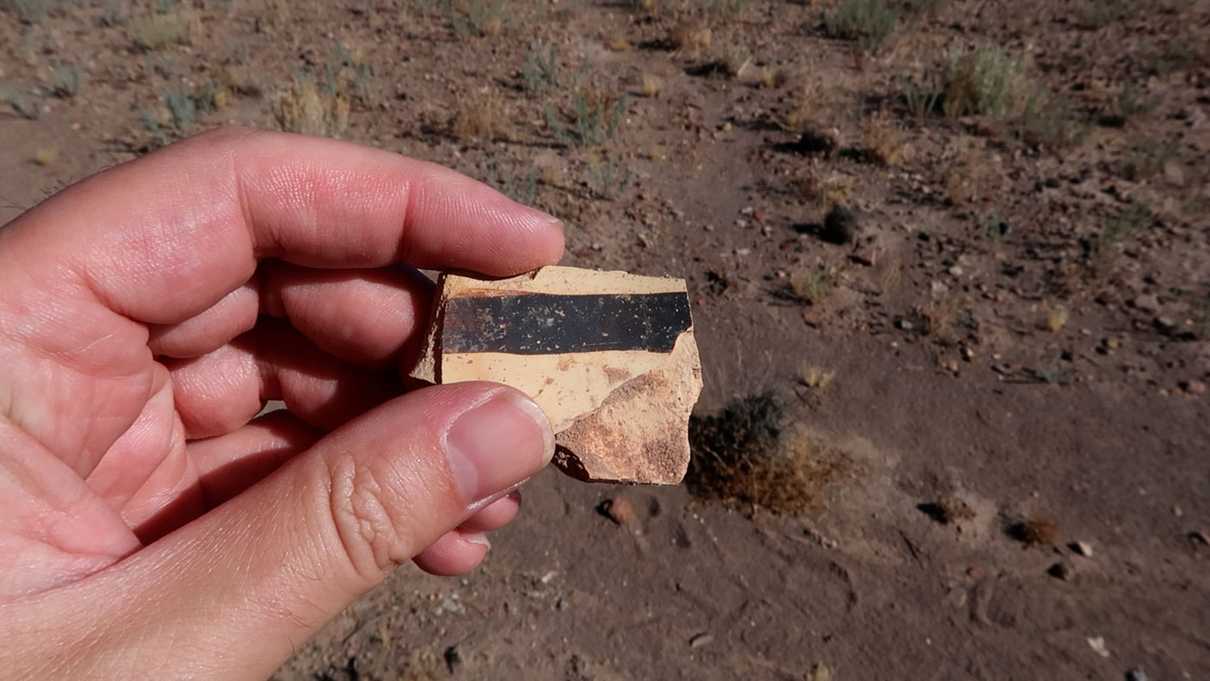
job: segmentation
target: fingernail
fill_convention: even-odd
[[[462,536],[463,540],[469,543],[484,546],[490,549],[492,544],[485,533],[464,533]]]
[[[532,475],[512,485],[505,489],[492,494],[470,504],[467,509],[468,513],[473,513],[483,509],[495,502],[506,497],[514,497],[519,503],[520,497],[519,488],[527,482],[528,482]]]
[[[469,506],[508,490],[532,475],[548,463],[554,451],[554,439],[547,417],[535,403],[513,392],[508,391],[499,393],[457,417],[447,436],[447,456],[457,486]]]

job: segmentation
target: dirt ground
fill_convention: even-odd
[[[434,579],[408,566],[330,625],[280,670],[276,679],[1011,679],[1210,679],[1210,217],[1210,2],[1199,0],[676,1],[492,0],[337,2],[72,2],[0,0],[0,224],[70,181],[206,128],[231,123],[332,135],[447,164],[567,220],[568,264],[688,278],[706,380],[699,417],[771,394],[786,414],[758,458],[798,451],[797,465],[828,467],[795,490],[803,502],[788,513],[758,488],[722,500],[701,484],[657,489],[583,485],[550,470],[527,485],[524,517],[496,537],[489,561],[467,579]],[[638,509],[634,523],[616,525],[598,507],[622,496]],[[874,13],[842,21],[854,6],[897,11],[885,37]]]

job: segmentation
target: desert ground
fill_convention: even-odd
[[[295,653],[277,680],[565,679],[569,680],[1210,679],[1210,3],[1205,0],[645,0],[107,1],[0,0],[0,224],[72,181],[203,130],[230,123],[337,137],[448,165],[566,220],[569,265],[687,278],[706,384],[689,432],[696,457],[685,486],[658,488],[582,484],[550,469],[526,486],[523,518],[495,536],[489,561],[465,579],[436,579],[408,565]]]

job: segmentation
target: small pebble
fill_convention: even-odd
[[[1072,568],[1066,563],[1061,561],[1055,563],[1047,570],[1047,574],[1063,581],[1069,581],[1073,575]]]
[[[1093,550],[1090,544],[1081,541],[1077,541],[1069,545],[1072,551],[1078,555],[1091,558],[1093,554]]]
[[[1126,681],[1148,681],[1148,677],[1142,669],[1130,669],[1125,676]]]
[[[605,501],[599,507],[601,512],[612,521],[619,525],[628,527],[634,525],[637,519],[637,514],[633,504],[628,498],[619,496]]]
[[[690,639],[689,644],[692,649],[700,648],[708,645],[714,641],[714,636],[708,633],[701,633],[694,636]]]

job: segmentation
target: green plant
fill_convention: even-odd
[[[174,90],[167,92],[164,96],[164,101],[171,115],[173,124],[176,129],[183,131],[191,128],[196,121],[198,110],[198,105],[192,93],[184,90]]]
[[[781,401],[768,392],[737,399],[716,415],[690,418],[689,439],[694,454],[686,480],[692,494],[759,506],[776,513],[795,514],[813,510],[820,506],[829,483],[851,465],[842,455],[826,448],[819,447],[802,427],[790,424]]]
[[[1135,202],[1130,204],[1117,214],[1105,221],[1103,228],[1096,238],[1093,247],[1094,254],[1101,256],[1107,256],[1110,249],[1117,244],[1144,228],[1153,225],[1156,217],[1149,207],[1142,203]]]
[[[549,104],[543,111],[547,127],[559,142],[571,146],[596,146],[611,140],[617,134],[624,116],[628,102],[626,95],[618,96],[599,90],[581,88],[574,94],[570,113],[562,116]]]
[[[1172,39],[1164,40],[1159,48],[1144,55],[1146,62],[1145,67],[1149,74],[1163,76],[1191,68],[1200,61],[1200,57],[1188,40]]]
[[[457,36],[496,36],[504,30],[508,16],[507,0],[442,0],[443,9],[453,31]]]
[[[631,184],[633,175],[624,161],[610,158],[594,158],[589,161],[587,168],[587,184],[590,191],[596,198],[607,200],[614,200],[624,193]]]
[[[1100,29],[1112,23],[1130,18],[1141,9],[1140,3],[1135,0],[1084,0],[1083,4],[1079,6],[1076,15],[1077,24],[1088,29]]]
[[[129,18],[121,0],[105,0],[102,6],[99,22],[101,26],[110,27],[122,26]]]
[[[145,50],[157,50],[175,44],[190,44],[196,19],[191,11],[182,10],[169,13],[158,13],[136,18],[129,23],[128,32],[136,46]]]
[[[534,93],[555,90],[559,87],[561,77],[557,50],[554,45],[546,45],[540,42],[536,42],[530,46],[521,70],[522,81],[525,89],[529,92]]]
[[[1145,86],[1140,86],[1133,83],[1128,83],[1121,88],[1112,101],[1100,114],[1098,118],[1099,124],[1109,127],[1124,127],[1128,120],[1149,113],[1157,107],[1157,101],[1147,90]]]
[[[970,115],[989,115],[995,117],[1006,117],[1019,112],[1024,102],[1023,97],[1028,85],[1021,62],[1000,49],[993,47],[982,47],[968,53],[955,56],[950,60],[946,72],[942,107],[945,114],[951,117]]]
[[[32,96],[28,95],[15,86],[6,86],[0,85],[0,103],[6,104],[18,115],[29,120],[37,120],[40,116],[41,110],[37,102]]]
[[[813,305],[819,304],[830,294],[833,287],[833,276],[825,270],[813,270],[805,269],[793,272],[790,276],[790,291],[799,301]]]
[[[886,0],[841,0],[840,4],[825,17],[825,26],[829,34],[838,38],[855,41],[865,50],[872,51],[882,44],[893,31],[898,20],[898,13],[889,6]]]
[[[1031,145],[1053,149],[1059,149],[1079,144],[1084,138],[1087,132],[1087,126],[1074,109],[1069,99],[1038,86],[1028,97],[1016,125],[1016,132],[1023,141]]]
[[[1144,181],[1160,173],[1168,162],[1177,156],[1180,148],[1178,142],[1166,139],[1157,141],[1153,140],[1136,142],[1127,151],[1117,167],[1118,174],[1124,179],[1134,182]]]
[[[740,14],[748,4],[748,0],[703,0],[702,5],[706,14],[722,18],[731,17]]]
[[[79,69],[72,65],[58,65],[53,68],[50,88],[53,95],[62,98],[70,98],[76,96],[79,92],[81,81]]]
[[[341,93],[328,90],[322,91],[312,78],[304,76],[295,78],[292,84],[278,93],[274,102],[274,116],[283,130],[305,134],[337,137],[348,129],[350,108],[348,98]]]
[[[929,81],[919,82],[912,78],[903,78],[900,85],[900,97],[903,104],[910,115],[919,120],[942,110],[941,106],[944,99],[944,94],[941,88],[934,83]]]
[[[58,0],[0,0],[0,8],[13,12],[20,21],[29,24],[36,23],[46,18],[52,8],[58,4]]]

